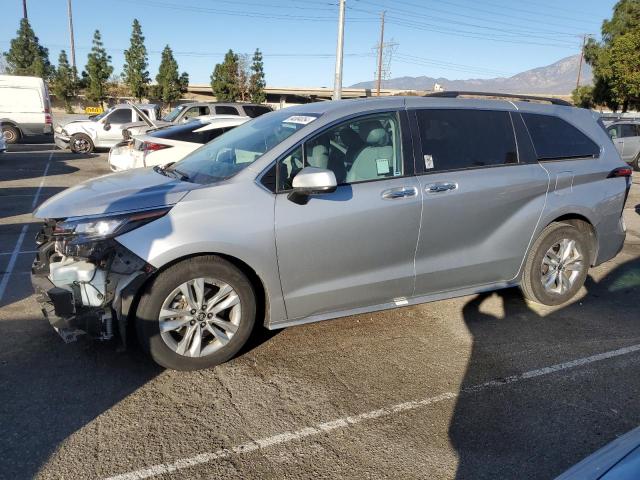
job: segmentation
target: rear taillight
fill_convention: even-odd
[[[633,171],[631,167],[618,167],[610,172],[608,176],[608,178],[629,177],[633,176],[632,175]]]
[[[148,153],[161,150],[173,147],[170,145],[162,144],[150,142],[144,142],[142,146],[143,156],[143,165],[146,166],[146,157]]]
[[[162,144],[150,142],[144,142],[143,149],[144,153],[155,151],[157,151],[171,147],[171,145]]]
[[[52,117],[50,113],[45,113],[45,124],[52,124]]]

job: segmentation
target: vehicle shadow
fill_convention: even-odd
[[[59,446],[74,432],[86,426],[103,413],[157,376],[162,370],[136,350],[117,354],[112,344],[90,344],[84,340],[65,346],[44,319],[27,318],[18,320],[0,320],[0,422],[2,434],[0,438],[0,479],[33,478]]]
[[[40,145],[30,146],[18,145],[11,145],[15,149],[18,147],[29,147],[28,149],[12,151],[0,155],[0,182],[5,182],[32,179],[37,179],[43,176],[46,167],[47,169],[47,177],[59,175],[63,175],[76,172],[80,169],[65,162],[71,160],[78,160],[92,158],[96,157],[96,154],[85,154],[87,155],[74,154],[68,151],[52,150],[51,146],[44,148]],[[49,164],[48,169],[45,165]]]
[[[597,449],[637,425],[640,420],[640,403],[620,401],[628,407],[616,414],[609,411],[614,405],[596,405],[607,401],[607,379],[600,375],[566,376],[552,374],[536,380],[528,380],[498,388],[479,390],[471,388],[490,380],[497,380],[524,371],[519,362],[526,362],[525,370],[532,370],[638,343],[640,324],[638,320],[638,295],[640,291],[640,257],[619,266],[598,282],[589,276],[585,286],[589,293],[583,299],[559,309],[546,309],[526,302],[517,288],[479,295],[466,303],[463,309],[463,317],[473,342],[472,349],[458,399],[449,426],[449,438],[459,457],[456,479],[516,479],[553,478]],[[638,398],[637,382],[623,382],[617,381],[612,388],[621,389],[631,398]],[[501,317],[483,312],[483,302],[501,303],[505,314]],[[567,353],[562,347],[564,342],[567,350],[577,348],[578,352]]]

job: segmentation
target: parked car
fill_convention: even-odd
[[[626,228],[621,214],[630,188],[630,171],[592,113],[552,99],[554,106],[531,102],[450,98],[389,97],[308,104],[269,113],[235,128],[169,166],[126,171],[84,182],[47,200],[33,214],[45,221],[31,275],[45,314],[58,332],[69,341],[84,332],[101,339],[112,337],[114,323],[123,336],[128,323],[134,323],[141,345],[159,365],[180,370],[207,368],[232,358],[247,340],[257,322],[273,329],[520,285],[526,298],[549,306],[571,301],[585,281],[589,267],[610,260],[622,249]]]
[[[189,102],[177,106],[159,120],[154,122],[152,126],[144,122],[137,122],[123,126],[123,134],[126,139],[149,131],[158,127],[188,122],[193,120],[213,118],[220,115],[229,116],[229,115],[253,118],[272,111],[271,107],[260,104],[238,103],[208,102]]]
[[[640,426],[617,438],[580,462],[559,476],[554,480],[635,480],[639,477],[640,467]]]
[[[47,87],[42,78],[36,77],[5,75],[0,75],[0,127],[5,141],[9,144],[17,143],[21,139],[28,136],[36,135],[51,134],[53,130],[52,125],[53,120],[51,114],[49,93]]]
[[[194,121],[183,124],[161,128],[143,135],[137,136],[128,141],[124,141],[114,146],[109,153],[109,166],[112,171],[117,171],[150,166],[162,165],[179,160],[193,151],[224,133],[250,120],[248,117],[228,116],[222,115],[207,121]]]
[[[607,127],[607,131],[623,160],[632,166],[636,171],[640,170],[640,121],[625,121],[616,121]]]
[[[123,125],[143,119],[132,104],[120,104],[110,108],[101,114],[84,120],[74,120],[63,125],[56,126],[54,138],[56,145],[62,149],[69,149],[75,153],[90,153],[96,148],[109,148],[122,141],[122,129]],[[159,106],[152,104],[135,105],[141,111],[151,120],[158,118]]]

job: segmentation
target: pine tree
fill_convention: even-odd
[[[211,76],[211,86],[214,94],[218,101],[235,101],[239,98],[238,79],[238,58],[231,49],[225,56],[223,63],[216,65]]]
[[[156,79],[158,84],[157,91],[158,95],[163,102],[168,104],[170,109],[171,103],[181,98],[182,88],[182,81],[183,77],[179,77],[177,62],[174,57],[170,46],[166,45],[162,52],[161,64]]]
[[[52,90],[54,94],[59,100],[63,100],[64,102],[67,113],[74,113],[69,100],[75,96],[78,87],[77,74],[75,67],[72,68],[69,64],[66,52],[63,49],[60,53],[58,61],[58,66],[53,75],[51,83]]]
[[[14,75],[37,76],[46,79],[50,76],[53,70],[48,57],[48,49],[40,45],[39,41],[29,23],[28,19],[24,18],[20,20],[20,26],[17,32],[17,37],[11,40],[9,52],[3,53],[7,63],[7,72]]]
[[[131,94],[140,101],[145,94],[150,80],[148,69],[148,57],[146,48],[144,42],[145,37],[142,34],[141,26],[137,19],[133,19],[132,32],[130,42],[130,48],[124,52],[125,62],[123,69],[123,76],[125,84],[129,87]]]
[[[111,57],[107,54],[102,42],[99,30],[95,30],[92,48],[88,56],[88,60],[86,68],[88,84],[86,94],[88,99],[95,102],[99,102],[102,107],[103,103],[107,96],[107,83],[113,71],[111,64]]]
[[[266,85],[265,80],[264,68],[261,50],[257,49],[254,53],[251,69],[251,75],[249,81],[249,93],[251,101],[255,103],[262,103],[266,101],[266,95],[264,89]]]
[[[189,76],[187,72],[182,72],[179,79],[181,93],[185,93],[188,91],[189,81]]]

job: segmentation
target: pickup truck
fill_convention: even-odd
[[[155,120],[159,117],[160,107],[154,104],[142,104],[138,105],[126,104],[119,104],[110,108],[103,113],[83,120],[75,120],[56,127],[54,131],[54,140],[57,146],[62,149],[69,149],[73,152],[85,154],[90,153],[96,148],[110,148],[123,140],[122,131],[123,127],[133,122]],[[142,112],[149,118],[145,120],[138,112]]]

